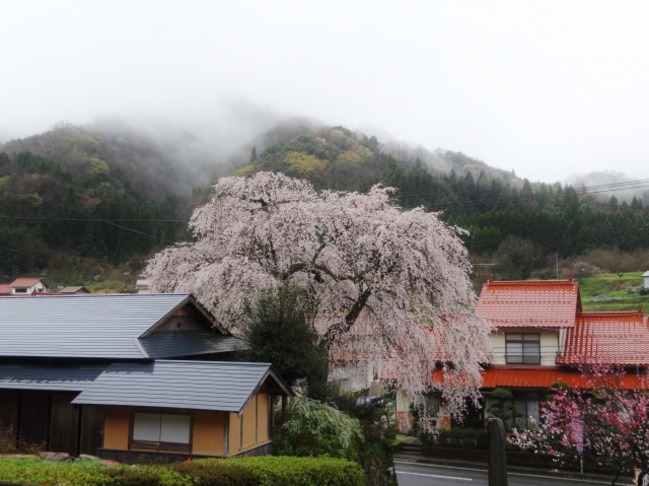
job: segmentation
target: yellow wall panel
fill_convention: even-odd
[[[129,409],[125,407],[107,407],[105,412],[104,425],[104,435],[103,446],[106,449],[121,450],[128,450],[129,442],[130,419],[131,413]]]
[[[270,417],[269,396],[264,393],[260,393],[257,395],[258,407],[257,405],[258,415],[257,439],[257,443],[263,443],[269,440],[269,421]]]
[[[192,453],[202,455],[221,456],[225,454],[225,425],[227,417],[226,413],[220,412],[196,411],[192,413],[192,419],[193,423],[192,428]]]
[[[228,451],[228,455],[234,455],[241,451],[241,421],[236,413],[232,412],[229,415],[229,434]]]
[[[257,396],[251,398],[251,399],[246,406],[243,412],[242,425],[242,440],[241,449],[244,450],[254,447],[256,445],[257,431]]]

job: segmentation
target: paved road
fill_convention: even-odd
[[[470,486],[488,486],[488,476],[486,470],[468,467],[431,465],[398,460],[395,463],[399,486],[455,486],[459,485]],[[508,477],[509,486],[563,486],[610,485],[610,481],[590,479],[576,479],[546,475],[534,472],[527,473],[509,472]],[[631,480],[623,478],[616,483],[620,486],[632,485]]]

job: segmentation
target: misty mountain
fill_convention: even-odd
[[[613,171],[601,171],[585,174],[575,174],[568,178],[567,183],[577,188],[598,188],[593,196],[605,201],[609,201],[611,197],[620,202],[632,203],[634,199],[644,201],[649,201],[649,190],[646,189],[649,185],[647,181],[635,180],[622,173]]]
[[[471,158],[461,153],[439,149],[431,151],[421,146],[413,146],[397,141],[386,135],[387,143],[374,136],[342,127],[327,127],[306,119],[292,119],[278,124],[248,144],[249,150],[264,156],[252,162],[246,167],[239,167],[235,172],[240,173],[258,170],[280,170],[294,175],[308,178],[318,186],[318,176],[328,180],[326,187],[337,188],[341,184],[347,189],[360,187],[358,179],[354,176],[351,184],[348,179],[337,181],[334,175],[324,176],[328,172],[334,172],[362,167],[367,175],[364,179],[377,183],[389,184],[387,180],[381,180],[382,172],[377,168],[383,163],[389,165],[394,163],[411,167],[416,165],[425,167],[435,175],[442,176],[454,172],[456,176],[463,177],[470,173],[476,181],[481,175],[488,180],[498,179],[517,188],[523,187],[524,181],[516,177],[514,173],[491,167],[482,161]],[[313,166],[306,165],[301,168],[288,158],[288,163],[283,164],[281,158],[291,151],[298,152],[303,151],[319,160],[314,162]]]
[[[537,268],[546,268],[544,276],[554,275],[555,257],[574,258],[596,249],[604,248],[624,252],[632,252],[649,248],[649,211],[645,209],[642,198],[635,197],[630,204],[613,199],[606,201],[597,198],[598,191],[572,185],[534,183],[517,178],[514,173],[491,168],[482,162],[456,152],[433,151],[392,142],[383,144],[375,137],[343,128],[293,124],[278,126],[257,140],[258,144],[252,147],[249,160],[234,169],[233,174],[244,175],[263,170],[279,171],[291,176],[308,179],[317,188],[323,189],[364,191],[378,183],[397,188],[396,203],[407,208],[421,206],[432,211],[437,211],[448,224],[469,230],[462,237],[474,261],[500,262],[501,276],[505,278],[528,278]],[[605,181],[594,179],[588,183],[599,184]]]
[[[291,119],[277,123],[275,118],[252,109],[227,128],[211,122],[200,126],[149,120],[141,123],[104,119],[83,128],[61,123],[44,133],[0,145],[0,278],[6,280],[11,273],[50,270],[55,261],[62,266],[69,266],[70,257],[77,256],[120,267],[128,262],[134,270],[154,251],[187,237],[186,223],[192,209],[209,197],[211,184],[219,176],[228,174],[245,175],[268,169],[309,180],[319,189],[367,191],[374,183],[397,187],[396,202],[405,209],[420,206],[439,213],[446,222],[470,230],[463,238],[473,258],[492,260],[519,252],[518,263],[507,262],[509,268],[542,264],[546,255],[577,256],[595,248],[615,248],[627,252],[649,247],[649,214],[639,197],[629,203],[613,201],[598,202],[589,192],[570,185],[532,183],[460,153],[414,147],[340,127],[323,126],[307,119]],[[583,181],[590,186],[608,183],[610,179],[597,178]],[[508,276],[524,278],[529,269]],[[259,115],[259,121],[246,125],[246,120]],[[84,283],[82,277],[72,282]]]

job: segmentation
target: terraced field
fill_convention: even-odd
[[[649,314],[649,294],[644,295],[642,272],[630,272],[628,273],[616,273],[602,274],[576,279],[579,283],[583,310],[589,311],[600,311],[633,310],[642,308],[644,312]]]

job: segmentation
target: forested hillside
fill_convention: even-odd
[[[445,222],[467,229],[469,233],[464,239],[474,262],[495,262],[497,275],[502,278],[527,278],[534,274],[538,276],[555,276],[555,264],[557,257],[569,262],[591,250],[604,248],[627,252],[649,249],[649,211],[645,210],[641,196],[620,204],[615,197],[605,200],[597,198],[597,191],[582,187],[563,186],[559,184],[532,184],[504,171],[498,171],[458,153],[399,149],[382,146],[375,138],[356,134],[341,127],[312,129],[292,139],[272,144],[258,156],[253,152],[252,160],[236,170],[236,174],[246,174],[260,170],[278,170],[293,176],[307,178],[318,187],[340,190],[365,190],[378,182],[400,189],[395,196],[403,207],[422,206],[429,210],[440,211]]]
[[[420,206],[440,212],[447,223],[470,230],[464,238],[474,263],[496,264],[488,269],[501,278],[556,277],[556,261],[560,258],[565,273],[575,273],[574,264],[586,268],[602,267],[611,271],[641,270],[649,253],[649,213],[640,194],[628,202],[597,199],[596,191],[557,184],[534,184],[459,153],[410,148],[396,143],[383,144],[375,137],[356,133],[341,127],[320,127],[301,122],[280,124],[255,140],[232,160],[206,156],[208,152],[182,147],[183,139],[166,138],[164,144],[126,129],[84,128],[62,125],[45,133],[0,145],[0,280],[7,281],[17,274],[37,274],[47,271],[51,280],[66,284],[86,284],[100,268],[128,268],[132,278],[151,252],[186,237],[186,223],[193,207],[205,201],[214,178],[235,163],[233,174],[244,175],[263,170],[273,170],[310,180],[317,188],[365,191],[377,183],[398,188],[395,198],[405,208]],[[613,249],[625,258],[611,259]]]
[[[175,242],[184,232],[185,222],[191,210],[192,182],[151,142],[128,133],[109,134],[70,126],[60,126],[43,134],[7,143],[0,147],[0,273],[4,282],[19,274],[35,274],[60,264],[61,256],[84,258],[113,265],[138,264],[151,250]],[[62,274],[60,280],[70,276]],[[73,279],[83,279],[82,274]]]

